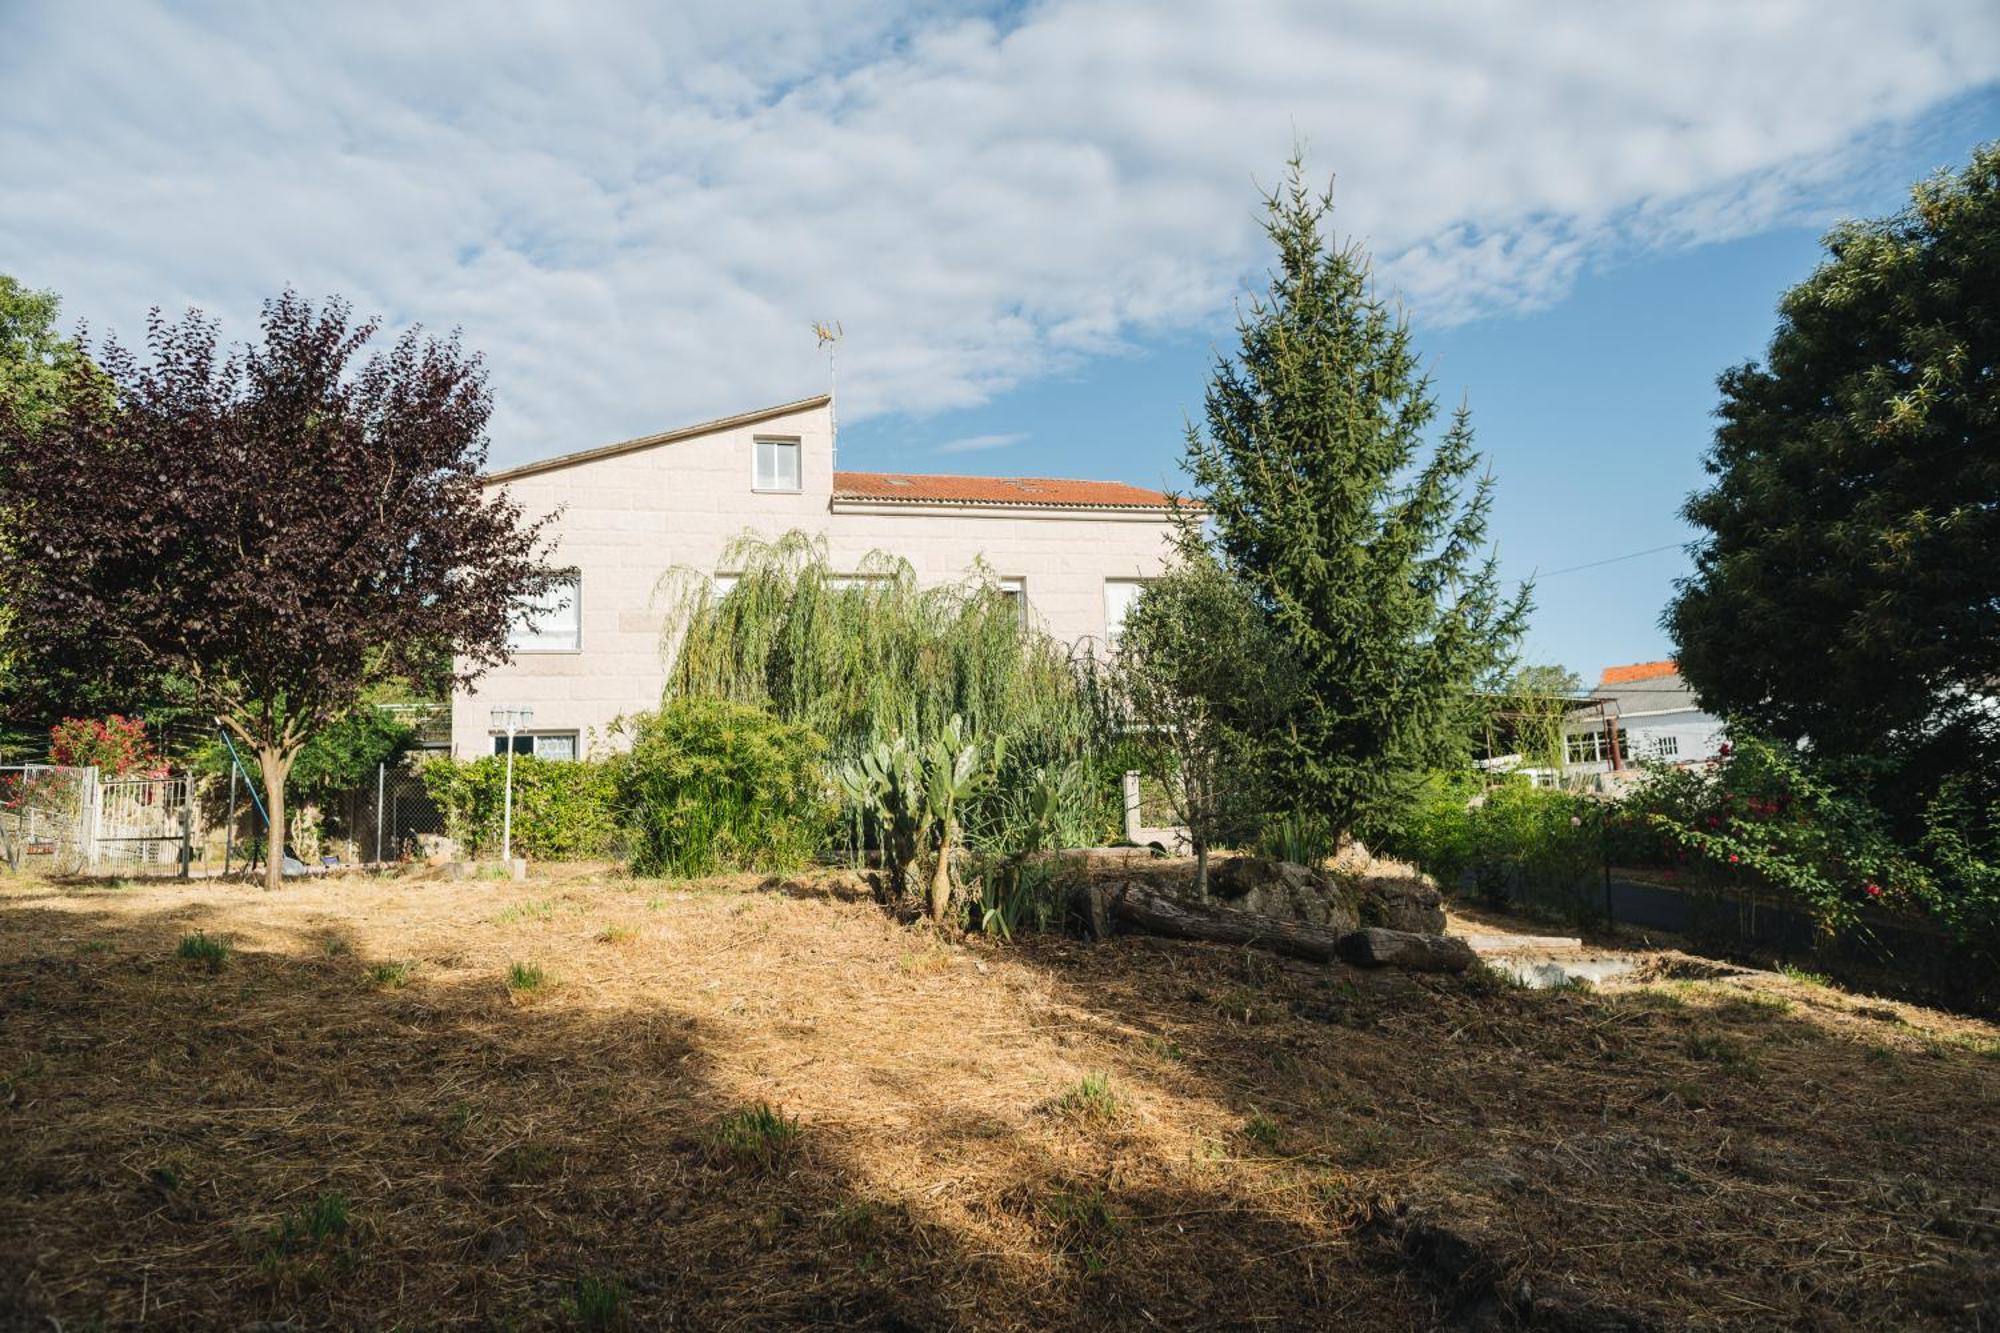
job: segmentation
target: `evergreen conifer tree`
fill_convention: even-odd
[[[1368,258],[1358,245],[1331,245],[1324,234],[1332,197],[1308,189],[1296,156],[1283,186],[1267,197],[1265,228],[1279,255],[1268,292],[1240,317],[1237,357],[1219,361],[1206,401],[1206,431],[1190,426],[1185,460],[1206,510],[1206,529],[1185,528],[1182,541],[1209,543],[1268,615],[1302,677],[1298,702],[1271,755],[1301,807],[1348,831],[1376,816],[1422,767],[1464,747],[1472,689],[1492,684],[1507,667],[1530,606],[1528,587],[1506,597],[1485,539],[1494,483],[1474,449],[1469,413],[1462,407],[1432,443],[1438,405],[1404,320],[1372,289]]]

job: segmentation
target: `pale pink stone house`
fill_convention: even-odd
[[[1029,620],[1067,643],[1108,643],[1137,587],[1161,570],[1169,554],[1170,501],[1163,493],[1113,482],[835,472],[830,399],[821,396],[495,472],[487,484],[506,488],[531,516],[558,512],[556,561],[575,571],[574,596],[517,637],[513,659],[452,700],[452,750],[466,758],[505,748],[489,717],[493,706],[531,706],[535,716],[516,749],[555,758],[584,754],[618,716],[657,706],[665,677],[657,588],[666,571],[687,566],[727,578],[719,563],[727,543],[747,531],[771,537],[795,529],[824,535],[837,568],[878,550],[908,559],[923,582],[958,580],[980,559],[1021,602]]]

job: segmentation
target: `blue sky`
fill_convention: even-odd
[[[1565,296],[1540,310],[1502,312],[1433,330],[1411,312],[1443,406],[1469,402],[1482,449],[1499,478],[1493,530],[1508,579],[1537,578],[1537,612],[1522,651],[1528,661],[1561,663],[1592,681],[1604,666],[1671,655],[1658,617],[1689,562],[1682,545],[1695,535],[1678,514],[1681,499],[1705,482],[1700,462],[1712,430],[1716,375],[1733,364],[1761,358],[1775,323],[1777,300],[1821,260],[1823,223],[1775,226],[1741,238],[1661,251],[1608,256],[1579,275]],[[1156,340],[1003,394],[973,410],[875,416],[842,431],[842,465],[854,468],[1102,476],[1148,485],[1184,486],[1179,464],[1185,422],[1201,417],[1201,397],[1216,353],[1234,350],[1233,329],[1220,318],[1205,329]],[[2000,92],[1988,86],[1920,116],[1861,166],[1839,204],[1823,204],[1824,220],[1892,212],[1904,202],[1908,184],[1942,166],[1961,166],[1974,143],[2000,135]]]
[[[1528,655],[1584,671],[1665,651],[1656,618],[1683,559],[1674,551],[1569,574],[1557,570],[1686,538],[1675,509],[1698,479],[1718,370],[1761,352],[1779,294],[1809,270],[1827,222],[1895,208],[1910,181],[2000,134],[2000,9],[1977,0],[1677,0],[1609,6],[1554,0],[1048,0],[999,7],[967,0],[771,0],[759,6],[602,0],[272,6],[239,0],[12,0],[0,42],[1,271],[62,294],[66,317],[133,340],[149,307],[205,309],[241,338],[276,290],[343,294],[391,327],[457,328],[492,371],[495,464],[565,452],[816,392],[826,381],[809,324],[841,320],[844,466],[1169,480],[1233,305],[1265,266],[1254,201],[1297,140],[1337,183],[1337,226],[1368,243],[1384,285],[1407,303],[1447,404],[1465,395],[1500,482],[1496,534],[1509,576],[1545,571]]]

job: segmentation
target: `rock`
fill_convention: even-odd
[[[1295,922],[1338,933],[1352,930],[1362,923],[1352,890],[1340,881],[1294,863],[1258,857],[1230,857],[1211,864],[1209,882],[1211,896],[1233,910],[1280,921]]]
[[[1416,933],[1442,934],[1446,924],[1442,895],[1436,883],[1427,876],[1412,872],[1399,875],[1374,874],[1360,877],[1357,889],[1360,924]]]
[[[1353,931],[1341,937],[1338,952],[1342,960],[1364,967],[1392,966],[1410,970],[1457,973],[1467,971],[1478,957],[1464,939],[1438,934],[1409,932],[1371,927]]]

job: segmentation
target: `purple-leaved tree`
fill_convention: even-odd
[[[368,355],[379,322],[358,321],[337,298],[317,309],[291,291],[265,306],[259,345],[223,348],[214,322],[193,311],[176,323],[151,315],[144,360],[114,343],[93,359],[116,393],[76,393],[33,426],[0,400],[0,517],[19,650],[84,626],[109,662],[184,680],[259,762],[272,834],[266,886],[279,885],[287,774],[312,732],[352,709],[363,686],[391,674],[438,686],[470,680],[504,658],[507,633],[523,600],[547,593],[560,575],[546,565],[545,520],[527,523],[517,505],[480,487],[491,401],[480,360],[448,341],[411,333]]]

